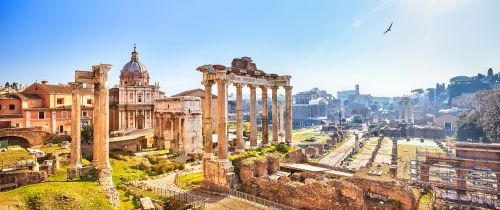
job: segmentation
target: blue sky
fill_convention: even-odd
[[[449,78],[458,75],[474,75],[491,67],[498,73],[500,64],[500,0],[410,0],[296,1],[292,0],[274,1],[268,0],[244,1],[202,0],[156,1],[29,1],[5,0],[0,2],[0,62],[0,83],[15,81],[30,84],[36,80],[46,79],[53,83],[72,81],[74,69],[89,69],[93,64],[109,63],[114,65],[110,77],[110,85],[118,84],[119,71],[130,58],[130,53],[135,42],[140,55],[140,60],[148,67],[152,82],[160,82],[162,89],[169,95],[200,86],[201,74],[195,70],[197,66],[216,63],[227,65],[236,57],[251,56],[259,68],[267,72],[291,75],[295,92],[317,87],[334,93],[339,90],[352,89],[356,83],[360,84],[361,92],[379,96],[394,96],[408,94],[412,89],[432,87],[437,82],[448,82]],[[392,31],[384,36],[383,31],[394,21]]]

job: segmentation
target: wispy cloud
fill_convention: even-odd
[[[352,26],[355,28],[359,27],[360,26],[364,23],[365,19],[376,13],[381,9],[386,6],[386,5],[392,1],[393,0],[386,0],[382,2],[363,16],[356,18],[353,22]]]

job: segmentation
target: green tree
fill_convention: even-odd
[[[473,139],[475,140],[480,139],[481,141],[486,143],[491,142],[500,142],[499,136],[500,132],[500,91],[484,91],[476,94],[474,101],[474,107],[472,111],[465,116],[460,117],[458,121],[457,138],[460,140]]]
[[[470,139],[475,140],[480,140],[480,139],[483,135],[483,131],[481,127],[479,125],[479,114],[476,110],[471,112],[460,116],[457,122],[457,139],[463,141]]]
[[[84,125],[81,130],[81,134],[82,142],[89,143],[92,141],[93,137],[93,125],[91,124],[86,124],[88,125]]]

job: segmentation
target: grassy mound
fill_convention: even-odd
[[[48,182],[25,186],[9,191],[0,193],[0,209],[113,209],[100,186],[94,181],[90,181],[88,182]]]

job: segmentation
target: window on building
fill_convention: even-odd
[[[45,117],[45,113],[42,111],[38,113],[38,118],[40,119],[44,119]]]
[[[445,122],[444,125],[445,130],[452,131],[452,123],[448,122]]]
[[[83,117],[87,117],[88,113],[85,111],[83,111],[82,114]]]
[[[87,103],[88,105],[92,104],[92,99],[87,99]]]
[[[131,92],[129,96],[130,100],[133,100],[133,94]]]
[[[57,98],[56,101],[57,101],[57,105],[65,104],[64,103],[64,98]]]
[[[139,95],[138,98],[138,102],[141,103],[142,103],[142,95]]]
[[[15,110],[15,105],[14,104],[10,104],[9,106],[9,110]]]

